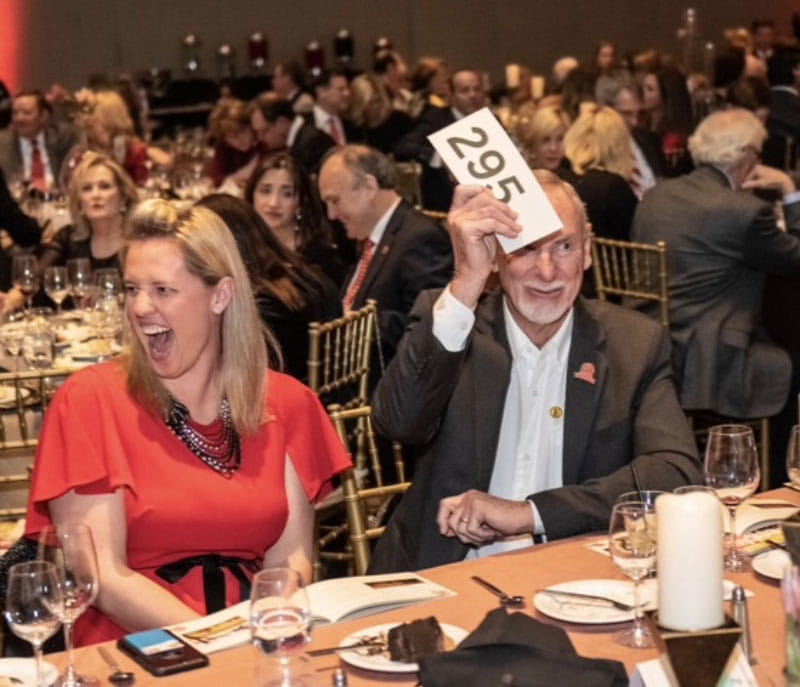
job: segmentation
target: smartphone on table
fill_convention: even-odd
[[[210,663],[208,657],[171,632],[163,629],[155,629],[128,635],[117,642],[118,648],[130,656],[140,665],[155,676],[162,676],[206,666]]]

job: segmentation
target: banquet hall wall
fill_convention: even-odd
[[[236,49],[238,74],[246,73],[246,37],[255,30],[265,31],[271,44],[271,62],[301,57],[303,45],[315,38],[321,41],[329,56],[334,32],[343,26],[351,29],[357,41],[356,64],[365,66],[368,46],[379,35],[388,35],[400,51],[410,59],[429,54],[446,56],[453,65],[473,63],[489,71],[495,80],[502,76],[502,65],[513,60],[529,65],[544,73],[555,58],[570,53],[587,60],[597,39],[615,40],[625,51],[651,47],[670,52],[676,52],[676,29],[688,0],[549,0],[434,0],[294,0],[290,1],[217,0],[1,0],[0,5],[0,77],[13,89],[58,81],[71,88],[80,86],[89,72],[101,70],[111,74],[155,66],[171,68],[174,75],[180,75],[180,41],[187,32],[195,32],[202,40],[202,62],[205,74],[216,77],[215,47],[228,41]],[[798,8],[792,0],[693,0],[704,39],[718,41],[723,27],[748,25],[755,14],[775,19],[780,32],[788,34],[791,13]]]

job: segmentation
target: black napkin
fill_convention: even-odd
[[[558,627],[542,623],[523,613],[509,613],[502,607],[488,613],[476,630],[461,642],[455,651],[428,655],[420,659],[420,683],[426,687],[488,687],[506,685],[516,687],[551,687],[555,685],[568,685],[572,687],[627,687],[628,679],[623,663],[610,660],[584,658],[577,655],[565,631]]]

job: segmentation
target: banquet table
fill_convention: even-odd
[[[309,649],[334,646],[350,633],[382,623],[407,621],[433,615],[440,621],[472,631],[489,611],[497,607],[497,599],[473,582],[469,576],[477,574],[493,582],[511,594],[522,594],[526,600],[522,611],[542,621],[557,625],[566,630],[578,654],[586,657],[612,658],[623,662],[630,676],[638,663],[658,657],[656,649],[629,649],[613,643],[611,635],[625,625],[580,625],[555,621],[536,611],[531,600],[537,590],[557,583],[590,578],[625,579],[608,557],[587,547],[589,543],[603,538],[603,534],[593,534],[539,545],[503,555],[461,562],[420,571],[421,575],[454,590],[455,596],[349,621],[315,628]],[[725,573],[726,578],[754,593],[748,604],[754,653],[757,662],[752,669],[760,687],[784,685],[784,622],[778,582],[749,573]],[[152,685],[175,687],[203,684],[236,685],[254,685],[259,653],[254,646],[246,646],[211,654],[209,667],[162,678],[152,677],[109,642],[108,647],[123,669],[136,671],[136,687]],[[417,685],[417,673],[391,674],[354,668],[344,664],[336,654],[312,658],[313,664],[320,676],[318,685],[329,685],[335,668],[345,668],[349,687],[372,685]],[[76,665],[80,672],[103,678],[110,672],[95,647],[85,647],[77,651]],[[800,505],[800,493],[783,488],[762,495]],[[64,653],[46,657],[63,671],[65,663]]]

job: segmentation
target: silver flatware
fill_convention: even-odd
[[[541,589],[537,591],[555,597],[560,596],[588,601],[601,602],[611,606],[619,610],[628,612],[634,610],[634,605],[622,602],[606,596],[575,592],[550,589]]]
[[[509,595],[502,590],[486,580],[478,576],[471,576],[471,579],[498,597],[503,606],[515,608],[524,606],[525,602],[523,597],[520,595]]]
[[[134,673],[122,670],[113,657],[103,646],[97,646],[98,652],[106,663],[113,671],[108,677],[109,682],[115,685],[122,687],[133,684],[135,677]]]
[[[307,656],[319,656],[331,654],[341,651],[351,650],[361,648],[375,648],[382,649],[386,647],[386,642],[381,639],[370,639],[348,645],[315,649],[304,652]]]

